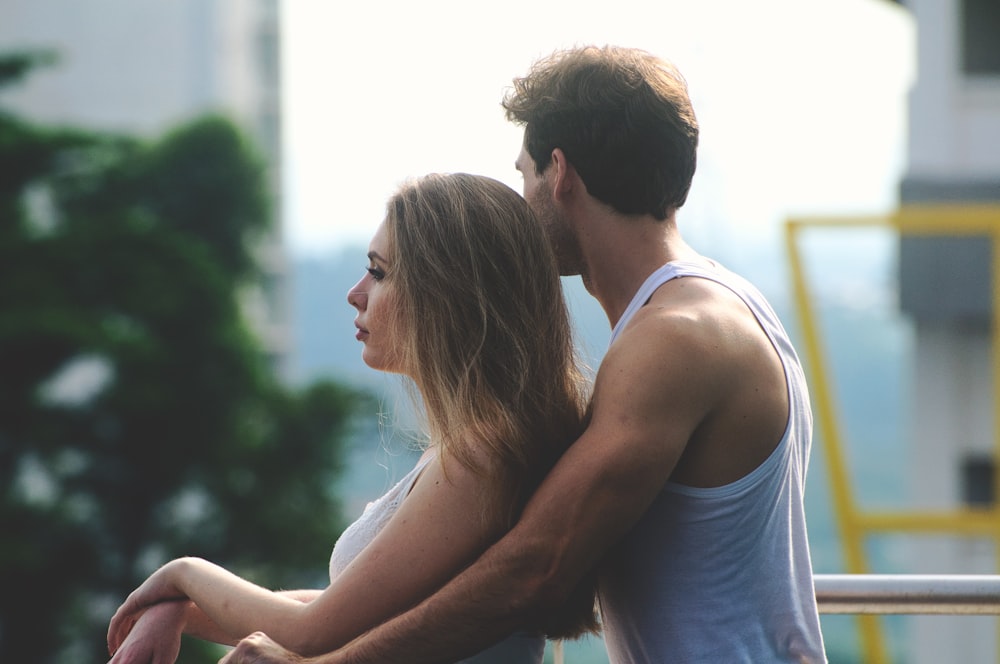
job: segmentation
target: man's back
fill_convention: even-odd
[[[600,598],[607,645],[612,662],[682,661],[773,662],[825,661],[814,597],[802,501],[812,423],[805,383],[799,363],[779,322],[760,294],[743,280],[723,270],[673,262],[655,273],[637,294],[633,304],[616,326],[616,333],[626,329],[637,307],[642,307],[661,284],[678,277],[708,278],[732,290],[749,308],[778,358],[787,390],[783,435],[779,432],[770,444],[751,439],[754,431],[767,431],[767,416],[760,412],[746,414],[746,440],[734,436],[731,423],[718,426],[716,435],[725,439],[700,441],[710,453],[688,463],[686,478],[702,478],[708,486],[694,486],[678,482],[676,474],[657,496],[638,523],[610,553],[601,568]],[[741,458],[753,465],[735,481],[711,482],[712,475],[721,467],[724,476],[732,466],[725,457]],[[723,399],[719,410],[742,408]],[[639,343],[639,339],[627,337],[618,343]],[[749,449],[735,449],[744,442]],[[720,343],[719,353],[728,352]]]

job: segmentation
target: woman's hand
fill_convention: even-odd
[[[140,586],[130,594],[112,617],[108,632],[108,640],[109,652],[113,653],[118,650],[144,614],[150,607],[169,600],[186,599],[185,595],[179,590],[178,583],[181,571],[188,563],[187,559],[178,559],[168,563],[149,576]]]
[[[173,664],[178,657],[184,625],[184,618],[187,602],[172,601],[157,604],[144,611],[131,627],[123,641],[112,647],[109,638],[109,646],[112,656],[109,664]]]

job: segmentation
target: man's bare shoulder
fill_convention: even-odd
[[[759,464],[778,443],[787,419],[787,397],[784,370],[774,346],[748,305],[728,288],[711,280],[686,276],[665,283],[633,317],[608,352],[599,374],[595,400],[601,395],[614,403],[629,389],[635,390],[645,419],[663,429],[674,432],[673,444],[685,450],[674,479],[701,486],[717,486],[737,479]]]
[[[601,430],[601,435],[610,435],[606,429],[632,433],[636,438],[653,437],[658,441],[668,440],[678,450],[682,449],[691,433],[727,394],[732,373],[732,358],[736,353],[733,331],[740,325],[739,299],[706,279],[679,278],[662,285],[650,299],[627,323],[604,357],[595,381],[592,428]]]
[[[685,357],[704,363],[703,370],[709,370],[714,363],[713,358],[724,358],[731,353],[738,354],[746,351],[748,341],[761,337],[762,332],[754,316],[745,303],[728,288],[711,280],[697,277],[678,277],[661,285],[626,325],[615,345],[624,354],[636,353]]]

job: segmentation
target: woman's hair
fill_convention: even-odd
[[[582,433],[588,383],[577,365],[569,320],[552,251],[542,229],[524,200],[508,186],[486,177],[463,174],[433,174],[405,184],[388,202],[385,224],[394,301],[400,361],[415,382],[425,405],[429,434],[443,457],[453,458],[484,477],[488,489],[486,518],[507,528],[512,527],[526,501],[565,449]],[[576,605],[587,609],[573,627],[562,624],[564,633],[593,629],[593,592]]]
[[[527,76],[516,79],[502,103],[509,120],[525,126],[525,147],[540,174],[550,163],[552,150],[559,147],[579,174],[591,195],[624,214],[649,214],[661,220],[685,202],[696,166],[698,125],[683,76],[670,64],[642,50],[609,46],[601,48],[591,46],[557,52],[535,63]]]

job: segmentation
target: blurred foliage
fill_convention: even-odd
[[[294,391],[278,383],[240,313],[239,294],[257,275],[251,248],[270,223],[262,161],[234,125],[219,117],[201,118],[152,143],[117,135],[39,126],[0,108],[0,589],[0,662],[106,662],[104,638],[108,618],[125,595],[159,564],[179,555],[202,555],[271,588],[322,586],[329,552],[344,523],[335,488],[352,417],[367,397],[347,387],[323,382]],[[0,87],[17,82],[49,55],[0,55]],[[187,642],[180,661],[215,662],[217,654]]]

